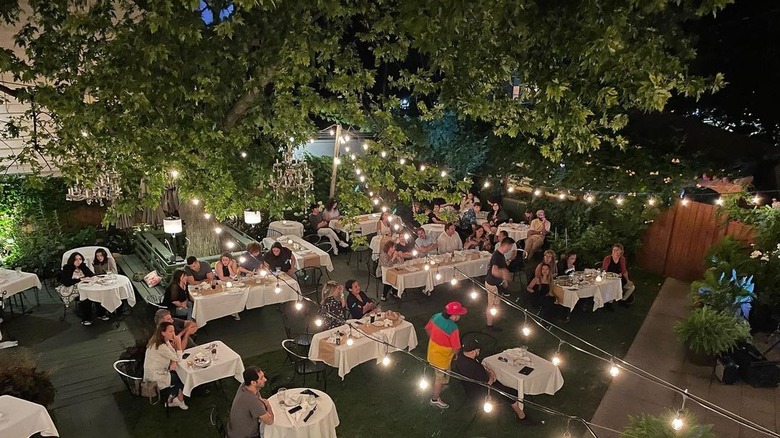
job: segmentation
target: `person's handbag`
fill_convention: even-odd
[[[67,286],[61,285],[56,287],[56,290],[60,296],[62,300],[65,307],[67,307],[73,301],[79,298],[79,293],[77,285]]]
[[[146,397],[150,399],[150,404],[156,404],[159,400],[159,392],[157,383],[154,381],[140,381],[140,394],[142,397]],[[158,397],[158,401],[152,402],[155,397]]]

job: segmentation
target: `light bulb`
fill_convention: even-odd
[[[378,205],[380,201],[378,200],[380,199],[374,198],[373,200],[373,204],[376,205]]]
[[[490,183],[489,181],[485,181],[483,185],[484,188],[486,188],[490,187]]]
[[[496,307],[491,307],[489,311],[489,313],[493,316],[497,315],[498,311]]]
[[[681,203],[683,206],[687,206],[689,204],[689,200],[687,198],[683,198],[681,202]]]
[[[335,135],[335,131],[334,129],[330,129],[329,132],[330,135],[333,136]]]
[[[321,318],[319,317],[317,317],[314,321],[315,326],[319,327],[322,326],[323,322]]]
[[[170,171],[170,173],[171,177],[175,179],[176,178],[179,176],[179,172],[175,169],[174,169]]]
[[[424,270],[426,271],[430,270],[430,265],[426,263],[423,267]]]
[[[618,366],[611,362],[610,366],[609,371],[610,376],[615,377],[619,375],[620,371],[620,370]]]
[[[348,146],[345,147],[345,152],[350,152],[351,148]]]
[[[281,293],[281,286],[278,284],[277,284],[274,289],[274,293],[277,294]],[[298,308],[298,304],[300,304],[299,302],[297,305],[296,303],[296,308]],[[302,305],[301,306],[302,308]]]
[[[616,203],[619,205],[622,205],[624,203],[625,199],[621,197],[619,197],[616,199]]]
[[[596,279],[597,282],[601,282],[603,279],[601,275],[597,275],[595,279]]]
[[[561,362],[561,359],[558,353],[556,353],[553,357],[551,362],[554,366],[558,366]]]
[[[293,240],[291,239],[287,239],[287,241],[288,245],[292,245],[293,244]]]
[[[245,152],[241,152],[241,154],[240,154],[242,158],[246,158],[247,157],[247,153]]]
[[[450,284],[453,286],[457,285],[458,281],[456,277],[455,279],[454,277],[450,280]]]
[[[193,205],[198,205],[200,204],[200,200],[196,198],[193,198],[191,201]]]
[[[359,178],[360,183],[361,182],[365,182],[366,179],[365,176],[361,175]]]
[[[292,142],[294,142],[294,137],[289,137],[289,141]]]
[[[382,158],[385,158],[387,155],[388,154],[384,151],[380,151],[382,152],[380,154]]]
[[[347,142],[351,140],[350,134],[349,136],[348,134],[344,136],[345,141],[347,141]]]
[[[510,187],[512,186],[508,187],[507,192],[509,193],[513,193],[514,191],[514,187]]]
[[[393,227],[395,231],[401,230],[399,229],[401,228],[400,225],[396,224],[395,223]]]
[[[650,206],[654,206],[656,201],[655,200],[654,198],[650,198],[648,199],[648,203]]]
[[[207,213],[204,213],[204,219],[209,220],[211,218],[211,214]]]
[[[261,277],[266,277],[268,275],[268,271],[264,269],[261,269],[259,273]]]
[[[413,257],[417,257],[419,253],[418,252],[416,249],[412,251],[412,255]]]
[[[483,409],[485,413],[491,413],[493,409],[493,404],[491,399],[490,396],[487,396],[483,405]]]
[[[383,212],[387,212],[388,208],[386,206],[382,206],[381,211]]]
[[[360,175],[362,172],[363,171],[359,168],[355,168],[357,169],[355,171],[357,175]]]
[[[373,197],[374,195],[375,194],[371,191],[368,192],[370,193],[368,193],[370,197]]]
[[[538,197],[542,195],[542,191],[539,189],[534,190],[534,193],[533,193],[535,197]]]
[[[393,222],[395,218],[394,216],[390,215],[388,215],[388,219],[387,217],[388,222]]]
[[[239,262],[243,264],[244,263],[246,262],[246,258],[242,256],[240,257],[239,258]]]
[[[216,227],[215,226],[214,231],[216,234],[221,234],[222,230],[223,232],[222,228],[218,227]]]
[[[352,153],[351,155],[350,153],[350,159],[353,161],[357,160],[356,159],[356,154]]]
[[[336,165],[340,165],[341,163],[341,159],[338,157],[337,156],[334,160],[334,162]]]
[[[303,307],[303,303],[301,301],[297,301],[295,305],[295,309],[297,310],[301,310]]]
[[[385,366],[389,366],[391,362],[389,356],[385,355],[382,360],[382,365]]]
[[[402,166],[403,165],[406,163],[406,159],[405,158],[401,158],[400,160],[399,158],[399,162]]]
[[[672,421],[671,426],[672,424],[672,428],[676,431],[678,431],[682,429],[684,425],[684,421],[683,420],[679,413],[678,413]]]
[[[564,200],[566,197],[567,196],[563,193],[560,193],[558,196],[558,197],[560,200]]]
[[[404,236],[404,238],[407,240],[411,238],[409,237],[411,237],[409,233],[405,233]]]
[[[758,205],[761,201],[761,197],[757,195],[752,198],[753,205],[754,204]]]
[[[424,165],[420,165],[420,171],[423,172],[426,170],[426,166]]]
[[[368,143],[363,143],[362,147],[364,150],[368,150],[369,148],[369,147]]]
[[[428,388],[429,384],[428,380],[424,377],[422,377],[419,382],[418,384],[420,389],[424,390]]]
[[[438,281],[439,279],[440,281],[442,277],[440,273],[438,271],[435,275],[435,279]]]
[[[724,204],[724,200],[723,198],[719,198],[715,200],[715,204],[720,206]]]
[[[440,175],[442,176],[440,177],[445,177],[447,176],[447,172],[443,170]]]
[[[521,330],[522,334],[527,337],[530,336],[531,332],[531,328],[529,326],[525,325],[524,324]]]
[[[229,241],[226,243],[226,247],[229,249],[233,249],[235,247],[235,243],[231,241]]]
[[[476,290],[473,290],[470,292],[470,296],[472,300],[476,300],[478,298],[478,294]]]

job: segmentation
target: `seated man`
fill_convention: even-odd
[[[270,251],[266,254],[263,260],[263,267],[271,272],[279,271],[284,272],[291,276],[294,274],[296,264],[295,259],[290,249],[282,246],[281,242],[275,242],[272,246]]]
[[[155,312],[154,319],[155,327],[158,327],[161,322],[168,322],[173,324],[176,336],[180,338],[181,344],[184,348],[190,348],[196,346],[195,342],[189,337],[199,330],[195,322],[172,317],[171,312],[166,309],[160,309]]]
[[[525,240],[525,252],[524,257],[529,258],[533,256],[536,251],[542,246],[547,235],[551,229],[551,224],[547,219],[543,210],[538,210],[536,214],[537,217],[531,221],[530,228],[527,233],[527,236]]]
[[[262,370],[256,367],[252,366],[245,369],[243,373],[243,382],[239,387],[234,398],[229,415],[228,438],[254,438],[263,436],[262,432],[265,426],[274,424],[274,414],[269,402],[261,396],[260,390],[265,384],[267,380]]]
[[[483,382],[498,390],[516,397],[518,396],[517,390],[506,386],[497,381],[495,373],[477,360],[480,352],[480,346],[476,338],[467,338],[463,343],[461,350],[454,360],[453,367],[454,371],[466,377],[474,380]],[[472,382],[462,381],[463,385],[468,397],[475,401],[481,402],[488,395],[488,390],[484,387],[478,384]],[[524,413],[522,404],[500,394],[496,397],[508,403],[516,414],[518,422],[525,425],[533,425],[537,424]]]
[[[427,236],[426,232],[424,228],[421,227],[416,230],[417,238],[415,241],[415,245],[420,257],[424,257],[432,254],[436,254],[438,246],[436,242],[431,237]]]
[[[475,202],[472,207],[465,211],[461,217],[460,226],[462,233],[467,236],[471,234],[478,226],[477,215],[481,210],[481,206],[480,202]]]
[[[512,262],[514,262],[517,258],[518,247],[516,243],[513,243],[509,251],[505,255],[506,261],[509,266],[511,271]],[[494,250],[497,250],[500,244],[508,235],[505,229],[497,232],[495,236],[495,241]]]
[[[256,242],[252,242],[247,245],[245,253],[239,257],[239,272],[246,274],[252,274],[258,270],[262,266],[261,245]]]
[[[445,232],[440,235],[437,240],[438,250],[440,254],[450,253],[459,250],[463,250],[463,244],[461,239],[457,232],[453,223],[447,223],[445,226]]]
[[[341,240],[334,230],[329,227],[329,223],[323,217],[318,204],[312,203],[310,206],[311,213],[309,216],[309,222],[312,229],[320,236],[326,237],[330,241],[332,249],[334,255],[338,255],[338,246],[345,248],[349,247],[349,244]]]
[[[189,256],[186,261],[187,266],[184,269],[187,276],[187,283],[192,285],[199,284],[207,280],[212,286],[215,282],[214,275],[210,263],[200,261],[194,256]]]

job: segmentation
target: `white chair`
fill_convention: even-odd
[[[63,254],[61,266],[64,266],[67,262],[72,253],[77,252],[81,254],[84,258],[84,261],[87,267],[91,270],[93,269],[93,258],[95,253],[97,249],[102,249],[106,252],[108,256],[109,262],[114,268],[116,273],[116,262],[113,257],[112,253],[105,247],[99,246],[89,246],[72,249],[67,251]]]

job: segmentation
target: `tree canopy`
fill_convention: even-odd
[[[400,97],[409,97],[412,113],[426,121],[446,120],[449,115],[486,124],[497,134],[539,149],[546,158],[556,160],[566,153],[582,153],[603,147],[628,147],[620,133],[631,110],[660,111],[674,93],[697,98],[724,85],[721,75],[705,78],[690,74],[687,67],[696,54],[682,26],[727,5],[731,0],[603,0],[579,1],[489,0],[479,2],[388,0],[365,1],[213,0],[29,0],[29,6],[3,5],[0,16],[7,24],[21,24],[15,42],[24,54],[5,49],[0,55],[0,69],[28,86],[1,89],[51,116],[47,126],[32,138],[27,156],[41,151],[57,161],[65,176],[88,181],[108,168],[120,172],[125,195],[112,211],[130,213],[143,203],[154,204],[176,168],[180,192],[203,200],[218,218],[279,202],[280,197],[268,188],[266,176],[280,148],[288,142],[303,143],[327,123],[337,122],[374,132],[376,144],[389,151],[404,151],[411,140],[400,118]],[[148,195],[138,196],[140,182],[144,180]],[[23,132],[23,125],[12,125],[9,132]],[[446,137],[428,138],[432,143],[448,141]]]

